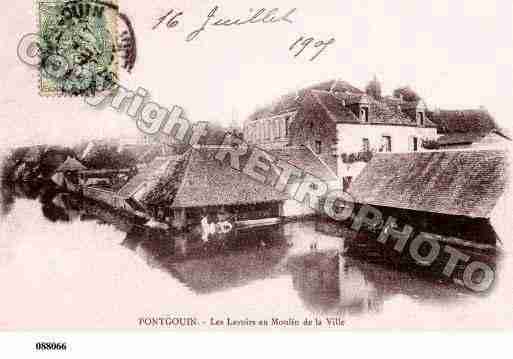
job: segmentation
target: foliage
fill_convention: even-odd
[[[381,99],[382,95],[381,84],[377,79],[376,76],[373,80],[368,83],[365,89],[365,92],[369,95],[376,99]]]
[[[113,145],[103,144],[98,144],[92,151],[82,162],[87,168],[94,169],[112,169],[129,168],[136,165],[136,158],[129,152],[125,150],[118,152],[117,147]]]
[[[69,157],[74,157],[74,154],[72,150],[68,148],[59,146],[52,146],[47,149],[41,157],[39,169],[44,177],[47,177],[53,174],[56,169]]]
[[[435,140],[429,139],[423,139],[422,142],[422,147],[425,149],[431,150],[438,149],[440,148],[440,144]]]
[[[394,90],[393,92],[393,96],[397,98],[401,97],[402,95],[403,100],[409,102],[413,102],[417,101],[421,99],[419,95],[410,87],[408,86],[404,86],[406,87],[401,87]]]
[[[342,160],[344,163],[363,162],[368,162],[372,159],[373,155],[373,151],[369,150],[370,151],[362,151],[354,153],[348,153],[350,154],[344,153],[342,155]]]

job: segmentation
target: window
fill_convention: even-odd
[[[414,152],[418,151],[418,139],[417,137],[413,137],[412,140],[412,149]]]
[[[417,122],[419,126],[423,126],[424,124],[424,112],[417,112]]]
[[[280,134],[280,122],[282,122],[278,119],[274,121],[275,139],[279,139],[281,137]]]
[[[285,136],[288,136],[289,134],[289,128],[290,118],[288,115],[285,119]]]
[[[383,152],[391,152],[392,148],[392,145],[391,136],[382,136],[382,146],[380,151]]]
[[[363,138],[362,141],[362,151],[365,152],[371,151],[370,150],[370,143],[368,138]]]
[[[322,149],[322,145],[320,140],[316,140],[315,143],[315,152],[318,154],[320,154]]]

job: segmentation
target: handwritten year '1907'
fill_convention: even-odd
[[[290,51],[293,51],[295,48],[299,48],[299,51],[293,56],[295,57],[299,56],[307,47],[311,45],[315,48],[319,48],[319,50],[310,58],[310,62],[316,59],[327,47],[335,42],[335,38],[331,38],[326,41],[319,40],[315,41],[315,38],[311,37],[305,38],[304,36],[300,36],[289,48]]]
[[[277,15],[279,8],[267,9],[263,8],[256,10],[250,9],[250,16],[242,21],[240,18],[232,19],[215,19],[219,6],[214,6],[208,15],[202,26],[193,31],[186,36],[186,41],[191,41],[198,37],[198,35],[206,29],[207,25],[220,26],[228,26],[261,23],[265,24],[270,23],[282,22],[289,23],[293,22],[290,17],[296,12],[295,7],[281,16]],[[327,47],[335,42],[335,38],[331,38],[326,41],[320,40],[310,37],[300,36],[289,48],[289,52],[297,48],[299,49],[293,56],[298,57],[308,47],[318,48],[318,51],[309,59],[313,62]],[[166,24],[169,29],[177,26],[179,21],[178,18],[183,15],[183,12],[172,9],[157,20],[159,21],[151,28],[154,30],[166,20]]]

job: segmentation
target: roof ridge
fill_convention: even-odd
[[[198,154],[199,154],[199,150],[194,148],[195,147],[190,147],[182,156],[184,157],[183,161],[187,161],[185,168],[183,172],[177,189],[174,196],[173,201],[170,206],[173,207],[178,196],[178,195],[182,189],[185,181],[190,171],[190,167],[192,156],[194,151]]]
[[[311,149],[310,146],[306,145],[305,146],[314,156],[315,157],[322,163],[335,178],[338,178],[338,175],[328,166],[326,162]]]

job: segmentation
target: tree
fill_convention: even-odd
[[[399,99],[402,95],[403,100],[409,102],[414,102],[420,100],[421,98],[411,87],[407,86],[403,87],[401,87],[394,90],[393,92],[393,96]]]
[[[365,89],[365,92],[370,96],[371,96],[376,99],[381,99],[382,94],[381,85],[376,76],[374,76],[374,79],[368,83]]]
[[[88,168],[93,169],[116,169],[132,167],[136,165],[136,159],[131,153],[125,150],[118,152],[116,146],[105,144],[101,144],[92,150],[92,153],[83,160],[83,164]]]

